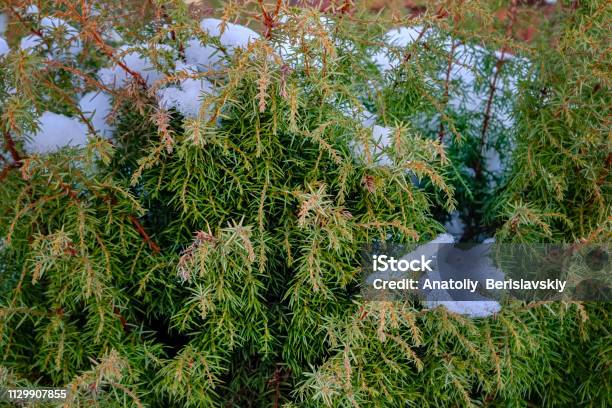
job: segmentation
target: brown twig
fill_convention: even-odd
[[[349,14],[353,8],[354,7],[354,3],[353,0],[344,0],[344,2],[340,8],[339,11],[341,14]]]
[[[263,0],[258,0],[258,3],[262,12],[263,21],[262,22],[265,28],[264,38],[270,39],[272,34],[272,30],[277,24],[277,20],[282,4],[282,0],[277,0],[275,8],[273,13],[268,13],[265,8]]]
[[[8,175],[11,170],[14,169],[18,168],[17,164],[16,163],[12,163],[5,166],[0,173],[0,182],[2,182]]]
[[[23,26],[27,27],[30,32],[39,37],[44,38],[42,30],[36,28],[19,13],[13,6],[9,6],[8,8],[11,12]]]
[[[4,136],[5,144],[14,161],[17,166],[21,166],[22,157],[21,156],[17,150],[16,147],[15,143],[11,136],[9,131],[5,129],[4,134]]]
[[[90,76],[76,68],[68,66],[63,63],[59,61],[53,60],[44,60],[45,64],[51,67],[59,68],[78,76],[82,78],[84,81],[100,90],[104,90],[106,92],[110,94],[117,94],[114,90],[106,86],[94,78]]]
[[[161,251],[160,247],[157,245],[147,233],[144,229],[143,227],[136,217],[132,215],[129,216],[130,220],[136,229],[143,239],[148,245],[152,251],[156,253],[160,253]]]
[[[69,1],[61,1],[67,7],[68,11],[74,19],[78,20],[83,28],[81,35],[84,40],[90,39],[98,49],[108,57],[111,61],[117,65],[133,78],[140,87],[146,90],[148,87],[146,82],[142,75],[128,67],[125,63],[115,56],[114,48],[107,44],[101,35],[94,23],[90,22],[88,10],[85,6],[80,13],[77,5]]]
[[[171,28],[169,33],[173,42],[177,42],[178,46],[179,57],[184,61],[186,57],[185,54],[185,50],[184,45],[182,42],[178,41],[178,38],[176,34],[176,30],[173,28]],[[162,4],[159,8],[159,12],[161,13],[161,17],[169,24],[171,24],[171,21],[169,16],[166,10],[166,6]]]
[[[444,103],[445,107],[448,103],[450,79],[454,54],[457,43],[453,40],[451,44],[451,49],[448,56],[448,62],[444,86]],[[442,143],[445,135],[444,123],[441,117],[440,124],[438,136],[439,142]]]
[[[497,84],[501,70],[505,61],[505,56],[507,50],[505,44],[501,50],[501,54],[496,63],[494,75],[490,84],[489,93],[485,109],[483,124],[481,132],[480,149],[480,155],[482,156],[486,143],[486,138],[491,116],[491,112],[493,101],[497,88]],[[508,23],[506,27],[505,40],[511,39],[513,28],[516,18],[518,7],[518,0],[512,0],[512,1]],[[482,168],[481,160],[477,161],[474,169],[477,177],[481,176]]]
[[[414,46],[419,44],[426,32],[427,32],[428,28],[427,24],[424,24],[416,39],[413,44],[410,48],[411,51]],[[447,16],[448,14],[442,5],[440,6],[435,14],[435,18],[441,19]],[[404,55],[403,62],[404,63],[408,62],[412,57],[412,53],[410,50],[409,52]]]

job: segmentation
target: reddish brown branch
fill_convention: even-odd
[[[448,103],[449,93],[450,80],[452,68],[453,59],[456,46],[456,42],[453,40],[451,44],[451,49],[448,56],[448,61],[444,87],[444,106],[446,107]],[[445,135],[444,124],[442,116],[440,119],[440,124],[438,136],[440,143],[442,143]]]
[[[77,69],[73,67],[68,66],[61,62],[53,60],[44,60],[45,64],[51,67],[59,68],[78,76],[82,78],[84,81],[100,90],[104,90],[110,94],[116,94],[116,92],[110,88],[106,86],[94,78]]]
[[[354,4],[352,0],[345,0],[342,5],[339,9],[339,12],[342,14],[349,14],[353,8]]]
[[[122,328],[125,332],[129,331],[127,327],[127,322],[126,318],[122,315],[117,307],[114,307],[113,309],[113,313],[117,316],[120,321]]]
[[[178,36],[177,38],[176,32],[172,27],[170,30],[170,34],[172,41],[178,44],[179,57],[183,60],[186,58],[184,45],[182,42],[178,41]],[[166,6],[162,4],[159,8],[159,11],[161,12],[161,16],[169,25],[173,24],[166,10]]]
[[[270,39],[272,35],[272,30],[277,24],[277,20],[282,4],[282,0],[277,0],[275,8],[271,14],[267,12],[264,5],[263,0],[258,0],[258,3],[262,12],[262,23],[265,28],[264,34],[264,38]]]
[[[425,24],[422,28],[413,44],[410,49],[412,49],[413,46],[417,46],[422,39],[428,29],[427,25]],[[448,12],[445,10],[443,6],[440,6],[436,12],[435,17],[435,18],[440,19],[441,19],[447,16]],[[412,52],[409,52],[404,55],[403,61],[404,63],[408,61],[412,58]]]
[[[494,75],[490,84],[489,93],[485,109],[483,124],[481,132],[480,151],[482,157],[486,143],[487,133],[491,118],[491,111],[494,98],[497,88],[497,84],[501,70],[505,61],[505,57],[507,50],[505,44],[501,50],[501,54],[496,63]],[[518,7],[518,0],[513,0],[510,9],[510,13],[508,23],[506,27],[505,40],[511,39],[513,28],[516,18]],[[481,159],[476,164],[475,171],[478,178],[481,174],[482,168]]]
[[[6,147],[11,155],[16,165],[19,166],[21,165],[22,158],[18,151],[17,151],[15,143],[11,136],[9,131],[5,130],[4,133],[4,138]]]
[[[92,31],[92,37],[97,47],[105,54],[116,64],[122,69],[129,75],[133,77],[137,84],[144,89],[148,88],[147,84],[145,80],[140,73],[134,71],[125,64],[125,63],[115,56],[114,49],[107,44],[102,38],[100,34],[96,31]]]
[[[152,251],[156,253],[160,253],[161,251],[160,247],[157,245],[147,233],[144,229],[143,227],[136,217],[132,215],[129,216],[130,220],[136,229],[143,239],[148,245]]]
[[[19,13],[13,6],[9,6],[8,8],[11,12],[23,26],[27,27],[29,31],[35,35],[40,37],[43,38],[43,32],[39,29],[36,28]]]
[[[86,8],[80,11],[73,2],[63,1],[62,3],[66,6],[69,12],[74,19],[78,20],[83,28],[81,35],[84,39],[87,38],[91,40],[101,52],[105,54],[112,62],[116,64],[135,80],[138,85],[144,89],[148,88],[147,84],[143,77],[137,72],[129,68],[125,63],[115,56],[114,48],[107,44],[97,29],[94,23],[90,22],[88,11]]]
[[[0,173],[0,182],[1,182],[8,176],[9,172],[13,169],[18,168],[18,167],[15,163],[11,163],[11,164],[5,166]]]

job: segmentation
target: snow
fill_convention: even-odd
[[[0,37],[0,57],[1,57],[9,53],[10,49],[7,43],[4,39]]]
[[[54,17],[44,17],[39,23],[42,31],[46,35],[55,35],[61,33],[66,41],[70,43],[67,50],[53,48],[50,53],[56,58],[62,58],[67,56],[66,52],[70,55],[76,55],[82,51],[82,43],[79,38],[79,31],[62,19]],[[20,46],[22,50],[30,51],[40,46],[44,45],[42,39],[36,35],[29,35],[21,39]]]
[[[495,52],[495,57],[499,60],[504,61],[508,61],[514,58],[514,55],[511,53],[507,51],[504,51],[498,50],[496,51]]]
[[[25,142],[25,147],[27,152],[41,154],[50,153],[67,146],[74,147],[79,147],[84,146],[87,142],[87,126],[73,118],[47,111],[43,113],[39,120],[39,127],[37,133],[27,136]]]
[[[26,51],[34,48],[37,47],[42,44],[42,41],[40,37],[35,35],[29,35],[24,37],[23,37],[20,42],[20,47],[22,50],[26,50]]]
[[[7,14],[3,13],[0,13],[0,36],[5,34],[4,33],[7,31],[8,25],[8,18]]]
[[[383,37],[386,44],[387,44],[391,47],[400,48],[404,48],[411,44],[418,39],[424,29],[422,26],[416,25],[417,26],[405,27],[401,27],[388,31]],[[398,61],[397,57],[389,54],[389,50],[387,48],[383,48],[375,53],[372,58],[375,64],[384,72],[390,70],[397,65]]]
[[[188,78],[182,81],[179,86],[173,86],[161,89],[157,93],[160,100],[160,105],[168,109],[173,107],[187,118],[197,118],[200,108],[202,99],[207,95],[214,94],[214,90],[210,82],[205,79]]]
[[[465,252],[452,246],[455,242],[453,236],[447,233],[440,235],[433,240],[418,247],[400,258],[406,260],[419,259],[422,255],[427,259],[435,259],[437,267],[419,280],[427,278],[434,280],[441,280],[440,271],[451,272],[453,279],[461,279],[465,277],[482,282],[485,278],[500,280],[504,277],[504,273],[494,267],[488,257],[481,255],[490,247],[489,243],[478,245]],[[470,300],[454,300],[447,290],[432,290],[425,294],[424,306],[431,309],[441,306],[452,312],[464,315],[473,318],[481,318],[491,316],[501,310],[501,304],[478,293],[470,294]],[[389,271],[371,273],[366,279],[366,284],[371,285],[375,279],[399,279],[405,277],[402,272],[393,272]],[[457,260],[458,255],[466,260],[463,264]],[[452,265],[446,262],[449,258],[453,260]]]
[[[151,60],[136,50],[128,51],[132,48],[127,46],[121,46],[118,51],[118,55],[122,55],[121,59],[124,64],[133,71],[138,73],[145,79],[146,83],[150,86],[166,76],[161,72],[156,70]],[[98,77],[105,86],[121,88],[133,80],[133,77],[117,64],[115,64],[110,67],[100,69],[98,72]],[[160,50],[168,51],[170,48],[166,46],[160,46]]]
[[[111,28],[103,33],[105,40],[115,43],[120,43],[124,40],[120,33],[113,28]]]
[[[429,252],[436,250],[436,258],[437,268],[427,274],[427,278],[435,280],[441,279],[440,271],[446,272],[445,279],[451,278],[458,280],[465,278],[478,281],[481,286],[486,278],[500,280],[504,277],[503,272],[496,268],[488,257],[481,255],[488,250],[490,244],[483,244],[477,245],[466,251],[447,245],[442,246],[433,244],[454,244],[454,238],[448,234],[444,234],[427,244]],[[426,295],[425,306],[429,308],[435,308],[441,306],[452,312],[468,316],[472,318],[481,318],[489,316],[501,311],[501,305],[496,301],[488,298],[476,292],[469,294],[469,300],[454,300],[447,290],[432,290]],[[407,255],[407,259],[411,259],[425,252],[420,246],[414,251]],[[450,259],[453,263],[447,263]]]
[[[199,39],[190,39],[187,43],[185,49],[185,58],[187,63],[197,66],[198,70],[203,71],[218,69],[222,60],[223,53],[216,48],[210,45],[202,45]]]
[[[440,291],[440,292],[428,299],[426,303],[428,308],[434,308],[441,306],[445,308],[449,311],[457,314],[466,315],[472,318],[482,318],[487,317],[499,312],[501,310],[501,306],[497,301],[489,300],[484,296],[480,296],[481,300],[461,301],[453,301],[447,291]]]
[[[369,154],[373,160],[374,164],[380,166],[389,166],[394,163],[391,159],[384,151],[387,147],[392,145],[391,136],[393,132],[393,129],[377,125],[368,127],[372,133],[372,137],[369,139],[368,144]],[[365,160],[367,157],[365,151],[363,142],[360,140],[356,140],[353,146],[355,156]]]
[[[82,97],[79,103],[79,106],[81,110],[90,120],[98,135],[108,138],[112,136],[114,127],[109,124],[106,119],[112,111],[112,99],[110,95],[104,92],[89,92]]]
[[[447,232],[452,235],[455,240],[460,240],[464,233],[466,225],[465,224],[460,217],[460,213],[457,211],[451,212],[451,218],[445,225]]]
[[[378,116],[370,112],[362,106],[359,107],[347,104],[340,104],[339,109],[343,112],[344,116],[355,119],[362,124],[362,126],[370,128],[374,126]]]
[[[392,161],[386,153],[382,153],[384,149],[392,145],[391,136],[393,129],[377,125],[372,126],[372,136],[375,144],[372,152],[373,156],[377,158],[376,163],[382,166],[387,165],[391,165]]]
[[[218,37],[221,44],[228,48],[230,54],[236,48],[247,48],[250,42],[258,40],[260,37],[256,32],[244,26],[231,23],[225,23],[225,28],[223,26],[224,22],[220,19],[206,18],[200,21],[200,27],[211,36]],[[223,32],[222,32],[221,28],[223,27]]]

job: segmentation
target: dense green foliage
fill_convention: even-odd
[[[401,63],[384,73],[372,62],[391,20],[354,9],[354,14],[291,8],[278,10],[269,36],[231,53],[190,20],[182,3],[166,4],[151,23],[134,31],[108,6],[94,16],[68,1],[43,12],[56,13],[79,28],[85,49],[79,57],[53,64],[46,54],[14,50],[0,61],[0,112],[3,132],[0,195],[0,309],[0,386],[67,386],[71,392],[67,406],[252,407],[550,406],[612,406],[610,308],[605,302],[508,303],[493,317],[472,320],[440,308],[428,310],[419,303],[364,302],[360,295],[362,248],[377,240],[410,243],[428,241],[444,231],[443,223],[457,207],[470,227],[469,240],[495,233],[499,240],[522,242],[602,242],[610,239],[609,57],[605,55],[611,9],[605,2],[592,1],[563,13],[550,35],[556,42],[521,51],[526,55],[499,63],[493,50],[510,41],[508,33],[491,33],[487,47],[476,47],[475,82],[449,81],[449,42],[453,54],[456,40],[475,48],[477,43],[455,19],[426,14],[419,23],[433,32],[408,46],[389,50]],[[111,141],[90,133],[89,145],[40,155],[27,153],[26,146],[39,113],[48,110],[80,117],[76,94],[88,90],[104,90],[113,96],[115,132]],[[96,30],[114,27],[131,43],[142,42],[167,78],[149,87],[136,74],[126,86],[107,90],[96,78],[97,69],[113,60],[117,45],[95,36]],[[197,118],[161,107],[154,91],[181,76],[208,77],[219,91],[204,98]],[[214,72],[176,73],[174,63],[156,55],[154,44],[167,44],[180,60],[184,41],[194,36],[218,48],[228,65]],[[390,127],[389,141],[383,146],[361,118],[366,108],[376,114],[377,125]],[[493,150],[509,165],[508,170],[487,171],[484,157]],[[480,112],[450,100],[475,94],[491,95],[479,104]],[[240,10],[229,2],[223,17],[233,19]],[[513,86],[498,94],[495,83],[511,82]],[[483,5],[470,5],[469,13],[486,13]],[[279,44],[290,44],[287,51],[277,52]]]

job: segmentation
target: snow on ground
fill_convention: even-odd
[[[37,47],[42,44],[41,38],[35,35],[29,35],[24,37],[23,37],[20,42],[20,48],[23,50],[29,50],[34,48]]]
[[[448,234],[443,234],[435,240],[425,245],[430,247],[429,251],[437,249],[436,256],[437,267],[425,277],[436,280],[452,278],[458,280],[465,278],[478,281],[481,286],[486,278],[503,279],[504,274],[494,266],[489,258],[480,254],[487,251],[490,245],[486,244],[477,245],[466,251],[447,245],[438,244],[454,244],[454,238]],[[442,306],[452,312],[475,318],[487,317],[500,311],[502,306],[496,301],[477,293],[469,293],[469,300],[454,300],[447,290],[432,290],[426,295],[425,306],[431,308]],[[412,259],[416,256],[422,254],[424,250],[420,247],[403,258]],[[442,271],[444,277],[439,276]]]
[[[200,28],[209,35],[213,37],[218,37],[221,45],[225,47],[228,54],[231,55],[236,48],[247,48],[249,43],[259,39],[260,37],[256,32],[244,26],[227,22],[223,28],[223,21],[218,19],[210,18],[206,18],[200,21]],[[224,52],[212,45],[202,44],[198,38],[193,38],[187,41],[185,48],[185,58],[187,63],[195,66],[201,71],[205,71],[219,69],[222,65]]]
[[[424,29],[422,26],[416,25],[418,26],[405,27],[401,27],[391,30],[385,34],[384,39],[385,43],[394,48],[404,48],[411,44],[418,39]],[[379,68],[383,72],[393,69],[399,63],[397,56],[392,53],[390,53],[388,49],[382,48],[375,53],[372,58],[374,62]]]
[[[223,54],[221,51],[211,45],[203,45],[199,39],[194,38],[188,41],[185,48],[185,58],[187,63],[195,65],[200,71],[206,71],[218,69],[221,65]]]
[[[459,211],[455,211],[451,213],[451,218],[446,224],[445,222],[445,227],[448,233],[452,235],[454,239],[458,241],[463,236],[465,229],[466,225],[465,224],[460,217]]]
[[[112,111],[112,99],[109,94],[102,92],[90,92],[82,96],[79,102],[79,106],[81,110],[90,120],[98,135],[107,138],[111,137],[114,127],[108,123],[106,119]]]
[[[206,95],[211,95],[215,93],[213,86],[208,80],[204,79],[189,78],[184,80],[177,86],[171,86],[158,90],[157,94],[160,99],[160,105],[167,109],[174,108],[187,118],[197,118],[200,108],[202,100]]]
[[[231,23],[224,23],[221,19],[206,18],[200,21],[200,27],[211,36],[218,37],[221,44],[226,47],[230,53],[236,48],[247,48],[250,42],[258,40],[260,37],[256,32],[244,26]]]
[[[453,301],[447,291],[436,291],[435,295],[431,295],[426,302],[427,308],[434,308],[441,306],[452,312],[463,315],[466,315],[472,318],[480,318],[487,317],[499,312],[501,310],[501,306],[497,301],[489,300],[486,297],[479,295],[478,300],[462,301]]]
[[[37,132],[26,137],[25,144],[26,151],[29,153],[36,153],[41,154],[50,153],[67,146],[74,147],[80,147],[87,144],[87,126],[76,119],[47,111],[43,113],[39,120],[39,127]]]
[[[6,31],[7,31],[8,25],[8,17],[6,13],[0,13],[0,36],[3,36]]]
[[[149,86],[153,84],[157,81],[165,77],[164,73],[158,71],[153,63],[147,56],[143,56],[138,50],[132,49],[135,47],[123,46],[118,49],[117,55],[121,55],[120,59],[131,70],[140,74]],[[133,80],[133,77],[117,64],[115,64],[109,67],[103,68],[98,71],[98,77],[105,86],[121,88]],[[170,47],[163,45],[159,45],[159,51],[171,51]]]
[[[0,57],[1,57],[9,53],[10,49],[7,43],[4,39],[0,37]]]
[[[78,30],[60,18],[54,17],[45,17],[41,19],[39,24],[44,35],[52,36],[61,34],[66,41],[69,42],[68,50],[52,49],[51,53],[57,58],[65,57],[65,50],[71,55],[76,55],[82,51],[82,41],[78,38],[79,34]],[[32,34],[21,39],[20,48],[23,50],[30,51],[39,47],[45,47],[41,37]]]
[[[33,4],[30,4],[26,9],[26,14],[30,14],[30,15],[34,14],[38,14],[39,12],[39,10],[37,6]]]

